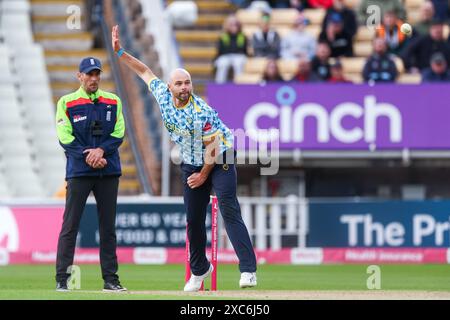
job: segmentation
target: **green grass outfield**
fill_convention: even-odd
[[[242,291],[247,299],[252,299],[252,294],[268,292],[267,298],[270,298],[270,292],[306,291],[311,292],[333,291],[338,292],[367,291],[366,282],[369,276],[366,272],[368,265],[332,265],[310,266],[275,265],[259,265],[258,270],[258,287],[254,289],[248,289],[242,290],[238,288],[239,273],[236,265],[219,265],[218,276],[218,289],[221,295],[217,296],[205,294],[195,295],[182,293],[184,278],[184,265],[120,265],[119,273],[122,284],[135,294],[115,294],[101,293],[102,283],[99,265],[81,265],[81,291],[62,293],[55,292],[54,265],[18,265],[0,267],[0,300],[9,299],[73,299],[77,300],[112,299],[178,299],[240,299],[230,293]],[[450,294],[450,265],[381,265],[381,286],[383,291],[407,292],[422,291],[442,292],[446,294]],[[227,290],[231,296],[227,298]]]

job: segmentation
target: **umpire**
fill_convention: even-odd
[[[66,203],[61,231],[59,235],[56,264],[56,291],[67,291],[68,269],[73,263],[77,235],[82,214],[88,197],[91,191],[96,199],[99,223],[100,243],[100,259],[102,275],[104,282],[104,291],[118,292],[128,290],[121,286],[117,273],[118,267],[116,252],[116,238],[115,227],[116,209],[119,179],[121,175],[121,167],[118,149],[123,140],[125,129],[121,100],[114,94],[100,90],[99,85],[101,73],[101,63],[97,58],[89,57],[81,61],[77,75],[81,85],[77,91],[64,96],[57,102],[56,125],[59,142],[64,149],[67,161],[66,168],[67,191],[66,196]]]

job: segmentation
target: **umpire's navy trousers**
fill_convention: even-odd
[[[216,164],[208,178],[202,186],[192,189],[187,184],[187,180],[190,175],[201,170],[202,167],[183,164],[181,165],[184,190],[184,201],[187,213],[188,232],[188,236],[190,243],[190,264],[191,270],[194,275],[201,275],[207,272],[209,268],[209,263],[206,256],[206,245],[207,241],[205,224],[207,209],[210,199],[211,190],[214,189],[227,233],[239,260],[239,266],[240,272],[256,272],[256,259],[255,255],[248,231],[244,223],[241,215],[240,206],[236,195],[237,183],[236,169],[234,164]]]

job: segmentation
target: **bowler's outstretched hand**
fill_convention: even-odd
[[[119,51],[121,47],[119,35],[119,27],[120,26],[116,25],[112,28],[112,46],[115,52],[117,52]]]

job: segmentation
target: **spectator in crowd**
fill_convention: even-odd
[[[442,52],[446,58],[448,66],[450,61],[450,45],[444,37],[444,25],[441,19],[434,18],[430,27],[429,33],[428,35],[419,37],[414,40],[405,48],[405,52],[401,55],[406,69],[414,73],[421,71],[428,67],[431,56],[436,52]]]
[[[450,1],[448,0],[432,0],[432,1],[434,5],[435,13],[434,17],[435,17],[443,21],[448,21],[450,17]]]
[[[420,20],[418,23],[414,25],[414,29],[418,34],[419,35],[426,35],[430,32],[429,31],[435,12],[434,6],[432,1],[426,1],[421,5],[420,12]]]
[[[307,7],[307,0],[269,0],[268,2],[272,8],[295,8],[301,11],[306,7]]]
[[[305,30],[306,26],[309,22],[301,13],[293,23],[293,28],[281,41],[281,57],[284,59],[297,59],[301,57],[305,56],[310,59],[313,57],[316,49],[316,39]]]
[[[309,7],[307,1],[308,0],[290,0],[290,8],[294,8],[301,12],[301,11],[305,10],[304,9]]]
[[[331,58],[330,61],[330,73],[331,75],[327,82],[334,83],[351,83],[351,81],[347,80],[344,75],[343,68],[342,64],[338,58]]]
[[[383,17],[382,23],[376,29],[376,37],[379,37],[385,39],[388,47],[388,53],[398,55],[408,42],[409,38],[405,34],[401,32],[401,26],[403,23],[403,21],[397,18],[395,11],[386,11]]]
[[[334,0],[332,6],[327,11],[322,23],[322,31],[325,31],[327,23],[331,15],[337,13],[341,15],[343,19],[344,30],[353,38],[357,31],[357,24],[356,17],[354,11],[345,7],[344,0]]]
[[[263,74],[263,81],[268,82],[280,82],[284,81],[279,71],[278,64],[277,66],[277,61],[273,59],[269,59],[266,65],[266,67]]]
[[[272,8],[268,1],[249,1],[249,5],[247,7],[248,10],[256,10],[270,14],[272,10]]]
[[[386,40],[382,38],[376,38],[373,42],[374,49],[374,53],[369,57],[363,69],[363,77],[364,81],[369,82],[393,82],[397,79],[398,73],[397,68],[394,61],[388,53]]]
[[[440,52],[435,52],[432,56],[430,60],[430,68],[425,69],[422,73],[422,82],[450,82],[450,73],[446,59],[444,55]]]
[[[218,83],[223,83],[227,81],[230,68],[233,68],[233,75],[236,76],[242,72],[247,58],[247,41],[245,36],[241,29],[241,24],[235,15],[231,15],[224,21],[223,32],[218,40],[217,49],[217,57],[215,61],[216,73],[215,81]]]
[[[310,61],[306,58],[300,58],[299,60],[297,72],[293,79],[294,81],[303,82],[318,82],[322,80],[317,76],[313,70],[312,70]]]
[[[359,7],[357,12],[358,14],[358,18],[359,24],[363,25],[367,25],[368,21],[370,23],[374,21],[368,20],[368,18],[375,13],[369,10],[368,14],[367,9],[371,6],[378,6],[381,10],[380,14],[382,15],[379,18],[383,17],[386,11],[394,11],[399,19],[406,21],[406,13],[405,9],[400,0],[362,0]]]
[[[240,8],[244,8],[247,7],[250,2],[249,0],[227,0],[231,3],[236,6]]]
[[[333,0],[308,0],[308,3],[309,7],[314,8],[321,8],[328,9],[332,6],[333,2]]]
[[[335,13],[329,16],[326,26],[326,30],[322,31],[319,37],[319,41],[326,41],[329,45],[331,49],[331,56],[334,57],[346,56],[348,57],[353,56],[353,50],[352,37],[344,30],[343,19],[340,13]]]
[[[322,80],[328,80],[330,76],[330,69],[329,60],[331,53],[330,47],[327,42],[319,42],[317,47],[316,54],[311,61],[311,65],[312,69],[317,76]]]
[[[263,12],[261,20],[260,30],[258,30],[253,34],[252,43],[254,54],[254,56],[259,57],[264,57],[278,59],[280,56],[280,51],[281,41],[280,37],[276,31],[270,27],[270,14],[267,12]]]

